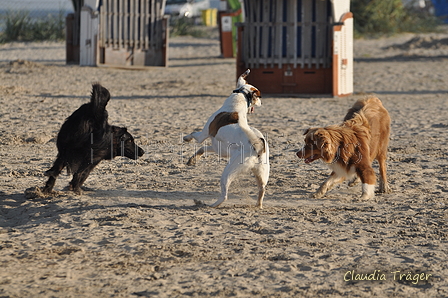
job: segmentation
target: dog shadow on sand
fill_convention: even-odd
[[[78,216],[87,212],[133,208],[137,208],[141,210],[155,210],[170,209],[176,211],[219,210],[224,208],[213,208],[208,205],[219,196],[219,192],[201,192],[169,191],[137,190],[116,189],[110,190],[86,189],[79,195],[71,191],[54,191],[50,194],[43,194],[39,187],[30,187],[24,193],[8,194],[0,192],[0,207],[1,213],[0,228],[11,229],[16,227],[54,222],[64,216]],[[257,209],[249,204],[244,204],[238,207],[244,208]],[[236,208],[232,203],[227,207]]]

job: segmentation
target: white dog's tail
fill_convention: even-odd
[[[239,88],[246,84],[247,84],[246,78],[250,73],[250,69],[248,69],[241,75],[240,76],[237,81],[237,88]]]

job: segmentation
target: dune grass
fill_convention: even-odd
[[[9,11],[1,17],[4,19],[4,29],[0,34],[0,42],[25,41],[38,41],[49,40],[53,41],[65,39],[65,21],[64,12],[60,11],[57,17],[50,15],[46,18],[34,19],[30,17],[30,13],[27,11],[22,10],[18,11]]]
[[[354,16],[354,23],[355,37],[376,37],[386,35],[391,35],[406,32],[422,33],[425,32],[435,32],[441,23],[436,17],[423,10],[416,9],[410,6],[406,7],[401,0],[351,0],[351,10]]]

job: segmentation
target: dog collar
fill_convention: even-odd
[[[252,96],[250,92],[246,92],[246,91],[242,86],[241,88],[233,90],[233,93],[241,93],[245,96],[247,103],[247,104],[249,108],[251,103],[252,97]]]

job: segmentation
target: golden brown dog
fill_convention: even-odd
[[[362,193],[361,200],[373,198],[376,178],[372,165],[374,159],[378,160],[380,176],[379,192],[386,193],[390,191],[387,179],[386,168],[387,150],[390,131],[390,116],[378,98],[372,96],[357,101],[348,112],[342,124],[329,126],[322,128],[310,128],[305,133],[305,145],[296,153],[298,157],[304,159],[305,163],[310,163],[319,158],[326,163],[332,171],[331,175],[320,187],[314,195],[315,199],[321,197],[335,185],[342,182],[346,179],[350,179],[350,187],[360,180],[362,184]]]

